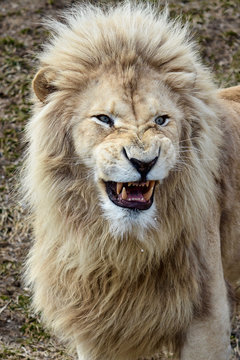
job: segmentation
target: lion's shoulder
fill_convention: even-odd
[[[239,85],[237,86],[236,86],[224,89],[220,89],[218,94],[221,99],[233,101],[240,103],[240,85]]]

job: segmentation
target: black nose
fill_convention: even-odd
[[[155,164],[157,162],[158,158],[158,156],[149,162],[144,162],[139,160],[135,158],[129,158],[128,156],[125,148],[123,148],[123,153],[127,159],[128,159],[141,175],[142,181],[144,181],[146,180],[146,176],[147,174]],[[160,154],[160,149],[159,152]]]
[[[129,159],[130,161],[140,174],[141,174],[142,178],[145,178],[147,174],[155,164],[157,161],[158,157],[155,157],[154,159],[149,162],[143,162],[135,158],[131,158]]]

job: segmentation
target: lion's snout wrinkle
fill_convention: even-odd
[[[160,155],[161,149],[161,141],[159,138],[158,141],[156,140],[149,143],[147,142],[142,142],[141,144],[135,145],[133,141],[128,145],[123,147],[123,153],[126,158],[130,161],[130,159],[137,159],[137,161],[144,163],[149,163],[149,164],[156,159],[157,160]]]

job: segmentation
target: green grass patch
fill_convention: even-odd
[[[22,35],[29,34],[30,34],[34,31],[30,28],[29,27],[22,29],[20,32],[20,34],[24,34]]]
[[[18,41],[18,40],[13,38],[9,36],[5,36],[7,37],[0,37],[0,47],[3,46],[10,46],[19,48],[23,48],[25,46],[23,42]]]

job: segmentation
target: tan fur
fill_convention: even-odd
[[[34,114],[27,127],[28,150],[25,165],[24,185],[26,198],[30,205],[35,239],[27,261],[26,278],[33,291],[33,303],[36,311],[41,311],[45,323],[73,348],[78,348],[79,359],[96,360],[133,360],[158,353],[166,347],[184,360],[227,359],[228,353],[230,323],[229,305],[224,277],[236,287],[239,277],[239,214],[239,161],[240,141],[239,110],[235,104],[239,99],[240,87],[219,91],[214,86],[208,72],[201,64],[196,54],[195,46],[187,39],[187,28],[168,20],[166,13],[159,14],[148,5],[131,5],[127,3],[106,11],[90,6],[78,6],[66,15],[67,24],[52,22],[49,27],[56,33],[40,57],[40,71],[34,79]],[[137,173],[123,156],[122,147],[132,156],[149,162],[160,146],[159,162],[149,174],[150,180],[161,180],[156,188],[154,204],[150,211],[121,219],[122,210],[109,202],[102,180],[117,181],[132,174],[128,181],[137,181]],[[114,116],[115,126],[110,128],[93,120],[92,116],[103,113]],[[154,122],[154,116],[170,114],[170,123],[160,129]],[[117,221],[111,218],[110,205],[116,208]]]

